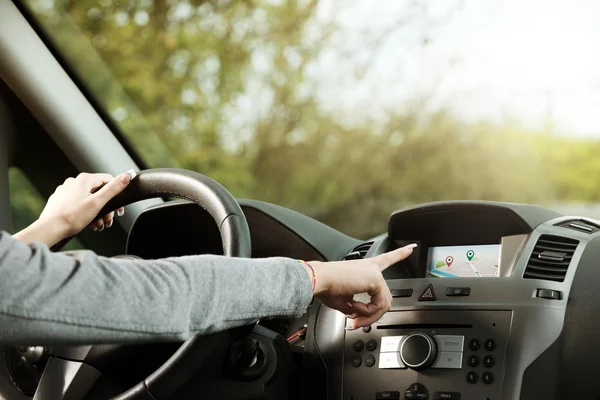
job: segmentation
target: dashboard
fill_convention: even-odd
[[[307,314],[289,326],[306,326],[306,335],[292,350],[303,355],[299,360],[300,399],[368,400],[514,400],[599,398],[600,383],[592,377],[600,358],[600,341],[593,337],[600,325],[600,312],[594,303],[598,301],[596,261],[600,255],[600,221],[564,216],[546,208],[529,205],[488,202],[439,202],[403,209],[390,214],[387,232],[366,242],[351,238],[298,213],[265,203],[240,200],[251,230],[254,257],[283,256],[307,259],[332,260],[372,257],[412,242],[419,245],[410,257],[383,272],[393,297],[392,309],[372,326],[352,331],[345,316],[315,301]],[[128,241],[128,252],[150,258],[167,256],[154,252],[159,248],[169,248],[170,255],[197,254],[203,252],[219,253],[218,230],[210,228],[210,221],[201,208],[186,202],[172,202],[148,210],[137,218]],[[151,228],[159,219],[169,221],[173,231],[160,233]]]

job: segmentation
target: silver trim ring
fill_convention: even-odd
[[[426,363],[429,359],[432,353],[433,349],[432,342],[433,338],[421,332],[411,334],[407,335],[400,346],[400,351],[399,351],[401,359],[405,365],[412,368],[416,368],[420,367]],[[428,354],[423,362],[415,365],[410,364],[404,359],[403,354],[403,349],[404,345],[408,339],[413,336],[421,336],[426,339],[429,345],[429,350]]]

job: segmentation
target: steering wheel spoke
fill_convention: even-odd
[[[48,361],[38,387],[34,396],[34,400],[81,400],[88,392],[101,376],[101,372],[93,367],[82,362],[74,361],[51,357]]]

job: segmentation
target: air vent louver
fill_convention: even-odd
[[[575,220],[570,220],[559,223],[554,226],[559,226],[565,228],[585,233],[592,234],[600,231],[600,227],[590,222],[580,219]]]
[[[351,251],[344,257],[344,260],[360,259],[364,259],[373,242],[366,242],[356,247]]]
[[[524,278],[533,279],[551,280],[552,281],[563,282],[574,253],[578,245],[579,241],[573,239],[551,235],[541,235],[536,244],[533,250],[524,274]]]

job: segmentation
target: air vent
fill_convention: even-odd
[[[524,278],[548,280],[554,281],[563,282],[567,272],[570,263],[579,241],[563,237],[550,235],[541,235],[533,250],[524,274]]]
[[[356,247],[351,251],[344,257],[344,260],[363,259],[366,255],[368,251],[373,244],[373,242],[366,242]]]
[[[580,219],[575,220],[571,220],[565,221],[555,225],[580,232],[591,234],[595,233],[600,231],[600,227],[590,222]]]

